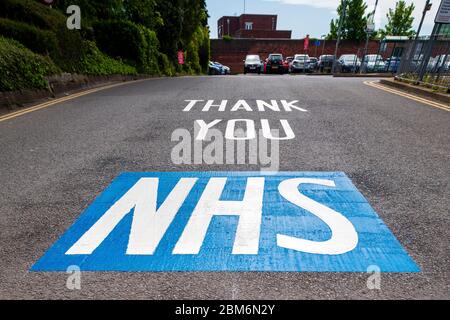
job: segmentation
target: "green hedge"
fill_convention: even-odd
[[[58,11],[50,9],[34,0],[0,0],[0,17],[7,18],[12,20],[24,22],[42,29],[55,29],[64,17],[64,14]]]
[[[130,66],[122,62],[123,61],[116,60],[104,54],[99,50],[94,42],[86,41],[84,44],[86,52],[80,60],[76,68],[77,72],[88,75],[111,75],[115,74],[136,75],[137,71],[135,67]]]
[[[54,32],[42,30],[28,24],[3,18],[0,18],[0,34],[5,37],[14,39],[18,41],[34,52],[41,54],[49,54],[53,56],[58,52],[58,41]]]
[[[186,53],[186,64],[184,68],[186,72],[191,73],[198,74],[203,73],[207,73],[208,66],[209,60],[210,52],[209,29],[202,27],[198,27],[194,33],[190,42],[188,43]]]
[[[49,58],[40,56],[40,55],[34,53],[16,41],[2,37],[0,37],[0,74],[2,75],[0,78],[0,91],[10,91],[31,88],[36,88],[40,89],[49,87],[46,76],[60,72],[60,71]]]
[[[160,74],[158,62],[159,54],[159,42],[156,33],[144,27],[128,21],[97,21],[93,25],[96,43],[102,51],[113,57],[118,57],[136,66],[140,72],[150,74]]]

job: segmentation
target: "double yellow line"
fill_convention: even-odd
[[[365,81],[364,84],[378,89],[398,95],[424,104],[450,112],[450,106],[446,104],[440,103],[433,101],[407,93],[391,88],[385,87],[387,86],[382,85],[377,81]]]
[[[118,83],[91,89],[64,97],[60,98],[34,106],[17,111],[18,112],[9,113],[3,116],[0,116],[0,122],[6,121],[23,115],[56,105],[57,104],[78,98],[89,94],[108,89],[127,84],[148,80],[149,79],[141,79],[139,80],[131,81]]]

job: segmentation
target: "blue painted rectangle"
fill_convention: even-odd
[[[287,172],[273,173],[247,172],[151,172],[149,173],[123,173],[91,204],[74,224],[45,254],[30,270],[35,271],[66,271],[69,266],[76,265],[83,271],[165,272],[180,271],[232,271],[345,272],[366,272],[370,266],[378,266],[382,272],[419,272],[420,270],[370,205],[345,174],[340,172]],[[109,235],[91,255],[67,255],[66,253],[105,213],[118,200],[142,178],[159,177],[159,184],[157,206],[159,207],[181,178],[196,177],[197,181],[172,222],[153,255],[138,256],[126,254],[133,215],[133,209],[123,218]],[[220,200],[225,201],[242,201],[246,187],[247,179],[251,177],[265,177],[261,230],[258,255],[233,255],[232,251],[239,216],[214,216],[212,220],[200,251],[198,255],[174,255],[172,252],[208,182],[213,177],[224,177],[228,179]],[[352,251],[338,255],[322,255],[295,251],[277,246],[277,233],[313,241],[325,241],[331,237],[330,228],[318,217],[288,201],[279,194],[278,187],[282,181],[296,178],[310,178],[332,180],[337,187],[329,187],[313,184],[300,186],[301,194],[342,214],[352,223],[358,235],[358,244]]]

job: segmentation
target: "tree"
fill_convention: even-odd
[[[346,0],[346,15],[343,22],[341,33],[341,38],[345,40],[349,40],[360,41],[364,40],[366,37],[367,16],[366,18],[365,13],[367,6],[363,0]],[[344,11],[343,1],[342,0],[337,9],[338,18],[331,21],[330,26],[330,32],[327,37],[329,39],[336,39],[338,34],[339,23]]]
[[[331,20],[330,25],[330,31],[328,35],[327,36],[327,40],[336,40],[338,36],[338,31],[340,20],[342,16],[343,12],[343,1],[341,0],[341,1],[337,9],[337,12],[338,18],[334,19]],[[341,30],[344,31],[346,30]]]
[[[388,35],[395,36],[406,36],[411,37],[415,35],[415,32],[412,27],[414,20],[413,14],[415,7],[413,3],[408,6],[405,1],[401,0],[396,3],[395,9],[390,9],[387,15],[388,22],[384,29],[380,31],[381,37],[383,38]]]
[[[366,3],[362,0],[349,0],[348,3],[347,13],[347,17],[344,23],[346,32],[344,39],[348,40],[361,41],[366,39],[367,18],[365,14],[367,7]]]
[[[137,24],[140,24],[152,30],[156,30],[163,25],[163,21],[160,13],[156,9],[156,0],[124,0],[123,2],[125,15],[127,19]]]
[[[170,1],[164,0],[157,0],[157,9],[161,14],[164,24],[158,31],[158,36],[161,46],[161,51],[167,55],[169,59],[175,61],[177,56],[177,51],[182,50],[187,53],[187,62],[185,66],[189,71],[197,71],[199,66],[191,67],[200,63],[202,69],[206,68],[209,58],[209,32],[207,25],[208,13],[207,13],[205,0],[174,0]]]

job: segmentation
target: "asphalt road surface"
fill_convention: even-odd
[[[449,188],[450,166],[450,113],[430,106],[365,85],[364,79],[294,76],[250,76],[241,76],[152,79],[111,88],[17,117],[0,123],[0,204],[0,299],[114,298],[127,299],[335,299],[450,298],[450,195]],[[368,290],[366,273],[266,272],[129,272],[83,272],[81,290],[70,290],[66,288],[67,273],[29,272],[30,268],[77,219],[81,212],[122,172],[171,171],[259,171],[259,165],[174,165],[171,160],[172,132],[178,128],[192,129],[195,120],[233,119],[235,118],[276,121],[287,118],[296,136],[294,140],[280,142],[280,171],[341,171],[346,173],[421,269],[420,273],[382,273],[380,290]],[[189,112],[182,112],[188,99],[239,101],[299,100],[298,106],[309,111],[287,113],[267,112],[201,112],[198,107]],[[225,121],[217,127],[225,130]]]

